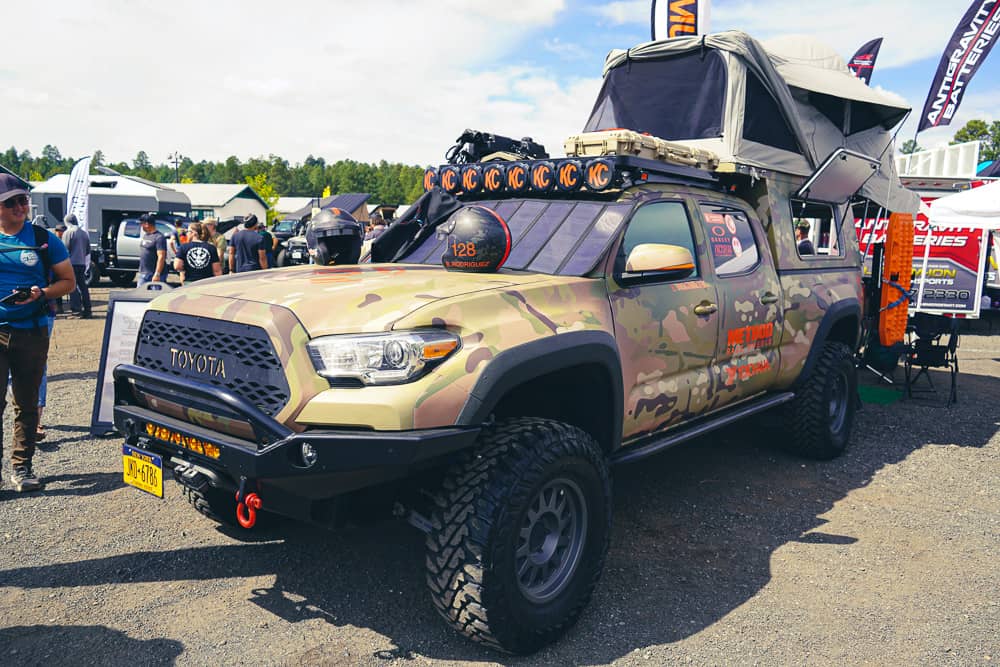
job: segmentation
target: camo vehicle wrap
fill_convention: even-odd
[[[601,264],[586,278],[510,271],[488,274],[447,272],[441,266],[396,264],[331,267],[303,266],[205,281],[155,300],[151,308],[261,326],[267,331],[287,372],[292,398],[276,418],[298,431],[308,427],[355,427],[385,431],[430,428],[455,424],[485,368],[501,353],[527,343],[576,331],[598,331],[613,334],[619,349],[625,394],[623,436],[626,441],[793,382],[802,370],[820,323],[833,302],[860,298],[860,272],[850,263],[856,259],[856,243],[842,259],[783,275],[782,269],[798,265],[786,196],[796,187],[795,179],[742,179],[734,197],[720,188],[648,183],[620,192],[618,201],[641,205],[659,200],[683,201],[689,214],[700,269],[697,276],[675,282],[620,285],[613,273],[619,238]],[[393,386],[332,387],[314,371],[305,342],[319,336],[417,329],[425,327],[445,328],[461,336],[461,346],[452,356],[416,381]],[[707,234],[699,203],[708,201],[737,207],[750,215],[760,256],[759,265],[739,276],[717,277],[708,252]],[[697,315],[694,309],[705,304],[716,304],[718,311]]]
[[[291,311],[278,305],[250,301],[229,299],[200,294],[192,290],[185,289],[169,293],[154,300],[150,305],[150,310],[185,313],[191,315],[258,326],[265,330],[273,343],[276,355],[284,368],[290,391],[289,401],[274,418],[285,423],[294,430],[301,431],[305,427],[296,423],[293,418],[312,395],[328,386],[327,382],[316,374],[305,347],[309,338],[304,328]],[[183,418],[196,423],[206,423],[205,406],[189,406]],[[199,351],[209,353],[215,351],[207,340]]]

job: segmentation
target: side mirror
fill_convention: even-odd
[[[625,271],[630,274],[652,273],[665,274],[671,279],[680,279],[692,275],[695,270],[694,258],[688,249],[679,246],[664,244],[648,243],[637,245],[630,253],[626,260]]]

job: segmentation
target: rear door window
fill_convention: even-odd
[[[705,221],[710,254],[713,259],[716,274],[720,277],[724,277],[748,272],[757,266],[760,256],[748,217],[743,211],[726,205],[702,202],[699,206]]]

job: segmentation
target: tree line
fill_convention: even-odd
[[[186,156],[178,156],[177,162],[154,164],[144,151],[139,151],[132,162],[107,162],[102,151],[94,151],[91,172],[97,173],[96,166],[108,167],[124,175],[131,175],[162,183],[250,183],[265,200],[282,196],[300,196],[315,197],[325,192],[334,193],[360,192],[371,193],[373,202],[391,204],[410,204],[423,193],[423,167],[381,161],[376,164],[345,160],[328,163],[321,157],[308,156],[302,164],[293,164],[277,155],[253,158],[243,161],[232,155],[222,162],[202,160],[197,162]],[[38,157],[26,150],[18,151],[14,146],[0,154],[0,164],[28,181],[43,181],[56,174],[69,173],[77,158],[62,155],[57,147],[47,144]],[[269,192],[260,192],[261,186]]]

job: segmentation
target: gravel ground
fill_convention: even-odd
[[[122,485],[119,440],[88,435],[108,290],[95,290],[99,320],[58,320],[50,360],[48,436],[36,458],[36,470],[49,482],[45,492],[25,495],[0,490],[0,664],[284,664],[383,665],[389,663],[451,665],[871,664],[988,665],[1000,662],[1000,577],[997,556],[1000,545],[1000,336],[964,336],[960,350],[959,404],[945,409],[941,397],[867,406],[859,415],[848,455],[827,464],[801,461],[746,440],[746,427],[684,446],[616,472],[615,523],[607,569],[592,602],[575,628],[561,642],[527,659],[510,659],[470,644],[447,629],[432,608],[422,582],[422,537],[413,529],[393,521],[334,533],[286,523],[249,538],[197,516],[168,480],[163,501]]]

